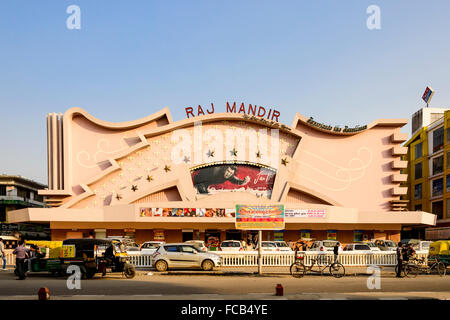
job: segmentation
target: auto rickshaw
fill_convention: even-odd
[[[67,269],[70,265],[78,265],[84,278],[90,279],[97,273],[102,273],[103,277],[108,272],[121,272],[127,278],[133,278],[135,275],[135,266],[129,263],[129,257],[125,250],[124,246],[119,241],[108,239],[95,239],[85,238],[81,239],[68,239],[63,241],[61,256],[61,266],[64,273],[66,273]]]
[[[447,268],[450,264],[450,240],[440,240],[438,241],[432,242],[429,247],[429,253],[428,260],[436,259],[438,261],[443,263]]]
[[[61,269],[60,254],[62,246],[62,241],[35,241],[29,240],[25,242],[25,246],[29,247],[33,246],[36,250],[35,259],[31,259],[31,270],[28,270],[28,263],[24,263],[25,271],[36,272],[48,272],[52,274],[60,274]]]

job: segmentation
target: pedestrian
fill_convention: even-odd
[[[25,259],[29,257],[23,241],[19,241],[18,246],[14,249],[13,254],[17,255],[16,256],[16,267],[18,279],[16,280],[23,280],[27,277],[26,276],[24,272],[24,267]]]
[[[301,247],[302,251],[307,251],[307,246],[306,242],[302,241],[301,243],[302,245],[302,249]]]
[[[27,259],[28,267],[26,273],[28,273],[32,271],[32,261],[36,259],[37,249],[38,249],[37,246],[33,245],[31,245],[29,252],[28,250],[29,258]]]
[[[401,274],[403,266],[403,252],[402,243],[400,242],[398,242],[398,246],[396,250],[397,260],[397,271],[396,276],[397,278],[401,278]]]
[[[3,240],[4,239],[0,238],[0,257],[2,258],[3,262],[3,264],[2,271],[6,271],[6,265],[7,261],[6,260],[6,254],[4,250],[5,246],[4,245]]]
[[[337,263],[338,261],[338,256],[339,252],[340,244],[339,242],[336,242],[334,249],[333,247],[334,259],[334,263]]]

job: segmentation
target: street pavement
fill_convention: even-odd
[[[383,300],[396,299],[400,300],[409,299],[433,299],[450,300],[450,276],[440,277],[436,275],[420,275],[415,278],[395,278],[393,271],[384,269],[379,278],[379,290],[369,275],[364,273],[365,269],[349,269],[348,275],[342,278],[334,278],[329,275],[308,275],[302,278],[294,278],[288,274],[266,273],[262,275],[240,269],[238,270],[217,270],[212,272],[194,271],[177,271],[161,273],[150,270],[139,270],[134,279],[126,279],[120,274],[109,274],[103,278],[99,275],[90,280],[81,280],[81,289],[68,290],[66,277],[55,278],[44,273],[30,275],[26,280],[18,281],[11,270],[0,273],[0,300],[16,300],[31,299],[36,300],[39,288],[46,287],[51,291],[51,300],[104,300],[108,299],[133,300],[264,300],[286,299],[293,300],[353,300],[378,299]],[[283,287],[283,296],[275,296],[275,287],[280,283]]]

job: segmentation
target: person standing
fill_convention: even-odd
[[[4,250],[5,248],[3,241],[2,237],[1,239],[0,237],[0,257],[2,258],[3,264],[2,270],[5,271],[6,269],[6,265],[7,261],[6,260],[6,254]]]
[[[398,246],[396,250],[397,260],[397,271],[396,276],[397,278],[401,278],[401,274],[403,266],[403,252],[402,243],[400,242],[398,242]]]
[[[24,244],[23,240],[19,241],[18,246],[14,249],[13,254],[17,255],[16,256],[16,267],[18,278],[17,280],[23,280],[27,277],[26,276],[24,272],[24,267],[25,259],[29,257],[28,256],[27,250],[24,245]]]
[[[338,262],[338,258],[340,243],[338,242],[336,242],[334,249],[333,247],[334,259],[334,263],[337,263]]]

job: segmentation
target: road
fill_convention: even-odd
[[[217,299],[238,300],[253,299],[293,299],[297,300],[312,299],[403,299],[431,298],[450,300],[450,276],[440,277],[436,275],[420,275],[414,279],[406,278],[397,279],[391,274],[382,274],[380,278],[380,289],[369,289],[367,285],[369,275],[348,276],[338,279],[328,276],[311,275],[300,279],[294,278],[289,275],[267,275],[238,274],[234,273],[226,274],[206,274],[202,272],[178,272],[166,274],[160,274],[156,272],[139,271],[134,279],[126,279],[118,274],[112,274],[102,278],[98,275],[92,280],[81,280],[81,289],[68,290],[66,277],[56,278],[43,274],[34,274],[22,281],[16,280],[15,276],[10,271],[0,273],[0,299],[36,299],[38,288],[45,287],[50,289],[52,299],[129,299],[133,300],[146,299],[199,299],[204,300]],[[282,297],[275,297],[275,288],[277,284],[282,284],[284,293]]]

